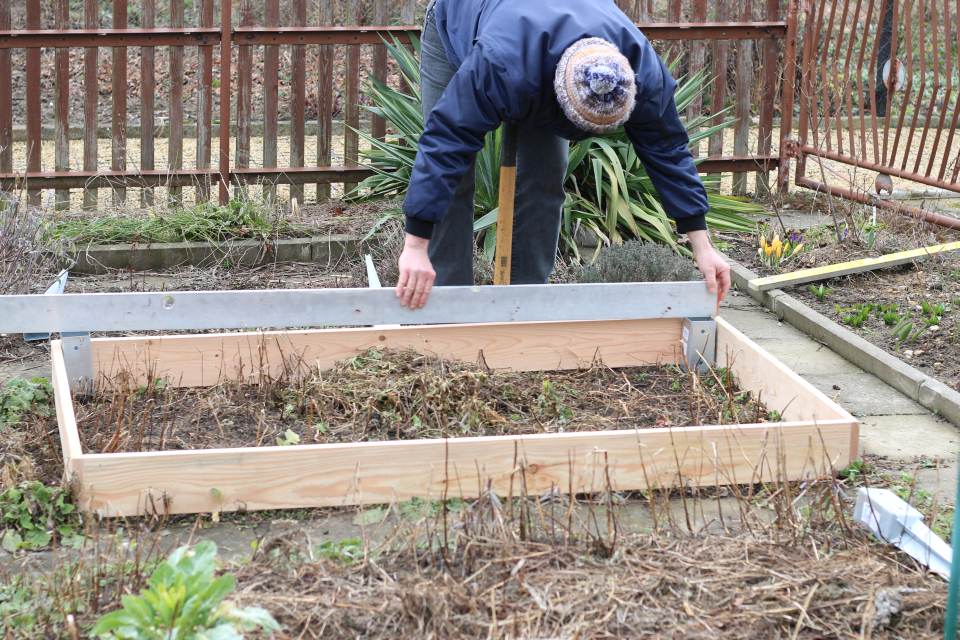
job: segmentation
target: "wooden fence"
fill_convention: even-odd
[[[220,201],[225,201],[236,186],[259,182],[270,196],[283,184],[300,201],[328,198],[332,184],[342,184],[347,191],[370,172],[360,165],[358,128],[380,137],[388,133],[386,122],[365,117],[363,86],[372,77],[397,83],[381,39],[417,31],[424,0],[267,0],[255,3],[247,0],[0,0],[0,187],[27,190],[34,202],[50,191],[59,207],[67,206],[72,192],[89,209],[105,206],[98,189],[110,189],[114,206],[127,203],[128,190],[138,189],[140,204],[152,203],[158,187],[175,200],[186,197],[185,188],[198,200],[205,200],[218,183]],[[718,133],[697,150],[703,172],[734,172],[732,187],[736,193],[767,188],[769,170],[778,167],[780,152],[774,149],[775,119],[783,86],[781,54],[789,64],[795,47],[796,9],[787,13],[779,0],[714,0],[708,9],[706,0],[629,0],[620,4],[667,57],[681,56],[681,75],[706,68],[718,81],[688,109],[688,118],[704,113],[737,119],[732,134]]]

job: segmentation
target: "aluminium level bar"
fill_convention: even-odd
[[[283,328],[292,327],[440,324],[612,320],[666,318],[711,318],[716,312],[716,297],[710,294],[703,282],[669,282],[665,283],[621,283],[455,287],[436,287],[424,309],[412,310],[400,306],[393,289],[314,289],[169,292],[165,293],[112,293],[0,296],[0,333],[110,331]]]

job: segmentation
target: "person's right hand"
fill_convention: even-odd
[[[433,286],[436,275],[428,254],[429,240],[408,233],[405,238],[404,247],[398,261],[399,277],[396,289],[396,294],[403,306],[413,309],[422,308],[426,303]]]

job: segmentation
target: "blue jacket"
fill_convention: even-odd
[[[706,194],[688,147],[689,140],[674,103],[675,81],[646,38],[612,0],[436,0],[434,17],[448,60],[458,69],[426,121],[404,206],[408,233],[430,238],[434,224],[444,216],[456,187],[468,168],[473,155],[483,147],[485,134],[507,121],[548,128],[566,139],[576,140],[589,136],[565,118],[552,86],[556,68],[565,48],[582,38],[599,36],[615,44],[628,59],[636,72],[637,104],[625,128],[670,217],[676,220],[679,233],[706,228],[704,216],[707,210]]]

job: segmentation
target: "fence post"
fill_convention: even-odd
[[[0,50],[0,172],[12,172],[12,145],[13,141],[12,128],[12,79],[11,54],[9,49]],[[11,13],[10,0],[0,0],[0,29],[9,30],[11,26]]]
[[[380,45],[376,45],[374,49],[373,68],[373,77],[381,82],[386,82],[387,70],[387,51],[385,46]],[[387,26],[389,22],[387,7],[387,0],[375,0],[374,8],[373,21],[377,26]],[[372,118],[372,133],[375,138],[383,140],[386,132],[386,123],[384,119],[379,117]]]
[[[264,126],[263,149],[263,167],[268,168],[277,168],[278,130],[278,82],[279,60],[279,46],[275,45],[265,46],[264,57]],[[279,27],[279,0],[266,0],[265,7],[265,27]],[[264,199],[271,204],[276,202],[276,187],[271,179],[270,184],[264,184]]]
[[[155,124],[155,47],[141,47],[141,111],[140,134],[140,169],[151,170],[155,168],[154,130]],[[147,29],[155,28],[156,16],[156,5],[155,0],[143,0],[142,7],[142,26]],[[140,206],[151,206],[154,201],[154,188],[144,186],[141,190]]]
[[[333,61],[335,50],[333,46],[321,44],[318,48],[318,87],[317,160],[318,166],[329,166],[331,162],[333,102]],[[320,5],[319,20],[320,26],[327,26],[335,24],[338,0],[324,0]],[[330,183],[317,183],[317,202],[323,202],[330,198]]]
[[[305,132],[304,124],[305,116],[305,69],[306,65],[305,50],[304,45],[294,45],[292,48],[291,117],[290,150],[290,161],[292,167],[303,167],[305,156],[304,152]],[[293,20],[295,26],[306,26],[306,0],[293,0]],[[296,199],[301,205],[304,201],[304,184],[290,184],[290,200]]]
[[[239,44],[237,58],[236,116],[237,132],[235,154],[235,165],[239,168],[249,168],[250,148],[250,125],[252,106],[252,46],[248,44]],[[244,27],[253,26],[251,0],[242,0],[240,11],[240,25]],[[242,194],[247,194],[247,185],[242,179],[237,187]]]
[[[688,73],[690,77],[702,71],[705,65],[705,53],[706,45],[701,39],[690,43],[690,59]],[[688,122],[693,122],[701,117],[703,99],[702,94],[694,97],[687,109],[686,117]],[[707,11],[706,0],[694,0],[692,22],[699,24],[705,22]],[[699,157],[700,144],[696,143],[690,148],[694,157]],[[695,127],[690,130],[690,134],[695,134],[700,127]]]
[[[89,172],[96,171],[98,162],[98,103],[99,99],[98,62],[99,49],[95,47],[89,47],[84,49],[84,126],[83,149],[83,170]],[[93,29],[99,28],[99,0],[84,0],[84,28]],[[85,188],[83,192],[83,208],[87,210],[97,209],[98,190],[93,188]]]
[[[168,155],[167,163],[169,168],[176,170],[183,168],[183,91],[184,57],[183,47],[171,47],[170,56],[170,78],[171,86],[170,91],[169,120]],[[184,0],[170,0],[170,25],[172,29],[182,30],[184,25]],[[177,186],[171,186],[168,190],[167,202],[176,206],[182,203],[182,188]]]
[[[738,43],[737,60],[736,97],[736,121],[734,141],[734,156],[746,156],[749,152],[749,141],[751,125],[751,92],[753,76],[753,62],[752,58],[753,42],[749,40],[742,40]],[[743,172],[736,172],[733,178],[733,194],[738,195],[745,195],[747,190],[747,174]],[[752,0],[743,0],[742,21],[747,22],[752,22]]]
[[[712,89],[711,116],[711,124],[716,125],[721,123],[721,113],[725,108],[726,95],[728,83],[729,40],[715,40],[713,44],[713,71],[714,79]],[[708,145],[708,156],[713,157],[719,157],[723,156],[724,130],[720,129],[710,137]],[[729,0],[716,0],[716,21],[725,22],[729,20]],[[716,173],[710,176],[716,179],[716,187],[719,191],[722,174]]]
[[[69,48],[57,48],[55,55],[56,101],[55,106],[55,171],[66,171],[70,169],[69,135]],[[58,0],[56,15],[56,28],[63,30],[69,29],[70,25],[69,6],[68,0]],[[70,189],[56,189],[55,194],[55,209],[68,209],[70,202]]]
[[[781,108],[780,141],[779,146],[778,189],[781,194],[789,192],[790,166],[790,159],[787,154],[787,143],[792,135],[793,117],[796,87],[796,65],[798,26],[799,0],[788,0],[787,29],[784,56],[785,63],[784,68],[783,93]]]
[[[205,46],[200,48],[200,72],[197,93],[197,118],[196,165],[198,169],[209,169],[211,164],[212,130],[213,64],[213,46]],[[214,17],[214,5],[213,0],[201,0],[201,10],[200,21],[201,27],[212,28]],[[196,198],[198,202],[204,202],[210,199],[210,181],[209,176],[201,176],[197,185]]]
[[[359,138],[356,131],[359,127],[359,104],[360,58],[360,45],[347,45],[346,64],[346,84],[345,95],[346,99],[344,125],[344,152],[345,166],[357,166],[359,158],[358,154]],[[361,24],[362,4],[357,0],[346,0],[345,24]],[[356,183],[344,183],[343,187],[345,196],[356,187]]]
[[[220,114],[219,135],[220,139],[219,162],[219,200],[221,204],[227,204],[230,196],[229,190],[230,184],[230,137],[231,103],[232,21],[232,0],[221,0],[220,87]]]
[[[770,156],[772,148],[772,138],[773,118],[775,105],[777,76],[777,64],[779,57],[779,52],[776,41],[769,39],[764,42],[761,63],[763,71],[760,93],[761,103],[759,117],[758,142],[758,154],[762,156]],[[770,193],[769,178],[769,171],[756,171],[756,195],[766,195]],[[773,22],[779,20],[780,14],[780,0],[766,0],[766,20]]]
[[[27,147],[27,171],[41,171],[41,146],[42,142],[41,115],[41,50],[37,48],[31,48],[26,51],[26,72],[27,76],[26,99]],[[40,0],[27,0],[26,20],[28,29],[39,29],[41,25],[40,14]],[[40,206],[40,190],[29,190],[28,195],[28,202],[35,206]],[[29,189],[29,180],[26,185]]]
[[[127,103],[126,99],[127,85],[127,47],[113,47],[112,53],[113,59],[113,68],[111,97],[112,101],[112,157],[111,168],[116,171],[122,171],[126,169]],[[113,29],[127,29],[127,0],[113,0]],[[113,206],[123,206],[126,201],[126,189],[123,185],[113,189]],[[120,182],[125,185],[125,180]]]

